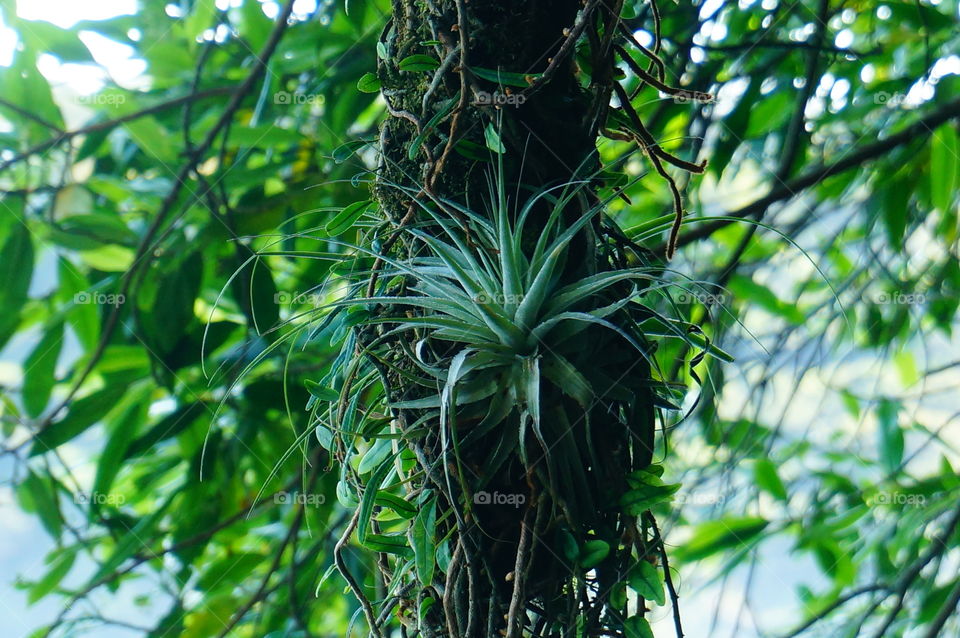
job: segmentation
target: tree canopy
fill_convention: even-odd
[[[330,453],[335,432],[381,424],[385,417],[342,399],[343,338],[368,316],[333,310],[374,254],[356,255],[361,237],[379,251],[386,238],[375,234],[379,201],[367,186],[378,167],[381,123],[393,117],[378,70],[392,7],[388,2],[142,1],[127,11],[69,21],[24,3],[0,2],[0,82],[0,327],[4,493],[46,533],[31,543],[37,564],[16,576],[13,609],[42,608],[40,622],[2,621],[20,635],[329,636],[366,632],[370,617],[350,589],[381,602],[387,597],[376,552],[410,556],[413,571],[447,570],[454,558],[428,540],[438,522],[428,496],[412,504],[385,490],[359,501]],[[949,636],[958,632],[960,513],[957,308],[960,303],[957,218],[960,186],[960,7],[955,0],[629,2],[619,3],[618,105],[632,104],[655,145],[691,165],[707,161],[702,175],[669,169],[687,210],[668,261],[675,200],[671,184],[657,175],[647,141],[614,134],[598,143],[604,215],[643,258],[658,262],[658,306],[688,329],[680,339],[666,332],[654,356],[670,391],[669,414],[653,460],[664,475],[634,488],[634,498],[656,516],[669,564],[658,555],[623,584],[649,608],[643,616],[658,637],[675,635],[674,605],[689,636]],[[545,69],[473,69],[470,73],[503,89],[487,96],[508,110]],[[501,144],[494,107],[481,142],[456,147],[460,156],[495,167],[514,152]],[[390,438],[358,437],[351,469],[371,483],[390,452]],[[398,73],[419,75],[426,85],[444,63],[427,39],[396,61]],[[578,74],[590,77],[589,36],[573,22],[555,37],[571,39]],[[401,548],[385,533],[346,534],[358,514],[405,531]],[[596,545],[574,545],[564,557],[589,569]],[[323,428],[322,406],[333,406],[340,429]],[[635,623],[623,635],[647,636],[648,625]],[[613,134],[633,123],[612,120]]]

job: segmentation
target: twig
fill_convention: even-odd
[[[57,133],[62,135],[64,130],[32,112],[2,98],[0,98],[0,105],[10,110],[15,112],[21,116],[52,130]]]
[[[619,45],[615,45],[615,49],[621,58],[642,81],[652,86],[663,93],[673,96],[678,96],[697,101],[708,102],[712,101],[714,97],[712,94],[704,92],[673,87],[666,84],[650,74],[641,67],[623,47]]]
[[[774,186],[767,195],[735,211],[727,213],[723,216],[737,219],[762,218],[770,206],[780,201],[790,199],[802,191],[828,178],[882,156],[896,147],[914,142],[927,137],[938,126],[960,116],[960,99],[955,99],[923,118],[883,140],[865,145],[861,149],[847,154],[832,164],[818,165],[786,183]],[[695,229],[680,236],[676,246],[681,247],[709,236],[718,230],[736,222],[730,219],[723,219],[710,222],[705,222]],[[659,246],[654,252],[662,253],[665,246]]]
[[[527,556],[530,550],[531,532],[531,523],[532,515],[535,510],[534,499],[531,498],[521,524],[520,536],[513,575],[514,585],[508,613],[506,638],[515,638],[522,629],[517,619],[522,612],[527,572]]]
[[[573,26],[557,53],[553,56],[544,72],[518,94],[528,98],[533,95],[549,82],[564,61],[572,52],[578,39],[589,22],[589,18],[600,3],[600,0],[591,0],[579,14]]]
[[[460,634],[453,599],[455,594],[456,584],[458,578],[461,570],[461,563],[463,556],[463,539],[460,538],[450,560],[445,581],[445,585],[442,602],[448,632],[450,638],[459,638]]]
[[[679,188],[675,180],[666,170],[661,161],[665,160],[678,167],[693,173],[702,173],[707,163],[695,164],[679,159],[663,150],[645,127],[636,112],[631,105],[625,89],[618,83],[614,83],[614,89],[620,102],[621,107],[636,128],[630,132],[635,134],[642,148],[647,154],[656,171],[668,184],[674,201],[674,220],[670,233],[665,253],[667,259],[671,259],[676,249],[680,228],[683,221],[684,213],[683,202]]]
[[[958,507],[951,518],[941,532],[932,539],[927,551],[908,568],[899,579],[896,588],[897,601],[893,608],[889,611],[878,631],[874,634],[874,638],[882,638],[893,623],[903,608],[906,597],[910,587],[926,566],[936,557],[942,554],[947,548],[947,543],[960,523],[960,507]]]
[[[814,616],[782,638],[795,638],[815,624],[848,602],[864,594],[879,591],[883,591],[891,589],[886,585],[879,584],[862,587],[854,590],[842,596],[829,605]]]
[[[273,560],[266,573],[263,577],[257,590],[237,611],[218,634],[216,638],[225,638],[231,631],[256,604],[264,599],[272,575],[278,570],[286,549],[297,535],[303,522],[306,506],[301,503],[298,507],[297,512],[288,532],[277,551]]]
[[[941,635],[940,631],[950,617],[956,610],[958,603],[960,603],[960,580],[958,580],[952,589],[947,600],[930,626],[924,638],[937,638]]]
[[[651,61],[651,65],[648,69],[648,73],[654,66],[657,68],[657,76],[662,82],[665,78],[665,73],[666,69],[665,64],[658,55],[640,43],[626,25],[621,22],[619,26],[620,31],[630,43],[638,49],[645,56]]]
[[[664,577],[671,600],[675,627],[677,638],[683,638],[684,635],[682,627],[679,605],[679,597],[674,584],[670,570],[667,553],[664,541],[653,515],[651,514],[648,519],[656,536],[657,540],[658,549],[663,567]]]
[[[374,611],[370,602],[348,569],[342,555],[343,550],[357,526],[359,520],[360,510],[358,507],[334,548],[334,559],[337,569],[347,582],[354,595],[360,603],[371,633],[378,638],[382,638]]]
[[[808,42],[794,42],[758,40],[756,41],[747,41],[725,45],[697,45],[698,47],[708,51],[727,52],[742,50],[750,50],[756,48],[773,48],[786,49],[809,50],[825,53],[834,53],[864,57],[877,54],[882,52],[879,47],[869,51],[860,51],[833,46]]]
[[[461,118],[466,108],[468,101],[468,40],[466,10],[464,0],[456,0],[457,26],[459,41],[460,59],[458,69],[460,80],[460,97],[451,117],[451,122],[447,142],[438,160],[431,168],[430,173],[425,181],[426,186],[432,190],[435,184],[437,176],[441,174],[454,147]]]
[[[0,164],[0,172],[17,163],[76,137],[114,128],[119,125],[161,112],[193,101],[230,93],[236,87],[227,86],[213,88],[172,99],[135,112],[105,121],[96,123],[70,131],[62,131],[58,136],[35,145],[9,159]]]

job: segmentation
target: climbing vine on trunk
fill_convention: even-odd
[[[622,2],[576,1],[491,2],[396,0],[378,43],[378,69],[361,80],[361,90],[380,90],[390,116],[381,128],[372,201],[343,212],[351,220],[364,215],[365,237],[353,247],[352,287],[325,321],[340,320],[345,340],[337,367],[314,390],[318,436],[339,463],[339,499],[356,511],[336,548],[337,566],[359,600],[371,635],[386,637],[399,622],[405,636],[650,636],[645,603],[663,604],[673,589],[666,553],[651,508],[669,499],[678,486],[662,483],[662,466],[653,462],[667,449],[654,435],[679,400],[678,391],[662,382],[654,357],[658,338],[685,338],[705,353],[710,345],[691,327],[659,314],[647,299],[663,293],[656,254],[622,233],[603,213],[627,178],[616,165],[601,167],[596,145],[600,136],[633,142],[673,194],[674,212],[658,216],[646,236],[668,235],[664,254],[672,256],[683,214],[680,183],[673,173],[704,168],[663,151],[630,100],[644,84],[681,99],[710,100],[708,94],[668,86],[659,54],[659,17],[654,3],[641,16],[623,17]],[[377,555],[375,575],[362,574],[346,564],[344,548],[353,538]],[[647,49],[631,34],[642,25],[656,35]]]

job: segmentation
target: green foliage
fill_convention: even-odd
[[[662,274],[638,249],[616,268],[559,288],[554,277],[565,240],[558,229],[519,249],[517,208],[491,225],[464,208],[462,224],[412,228],[405,237],[423,252],[383,265],[379,294],[368,297],[363,286],[386,237],[358,184],[377,166],[371,147],[384,111],[374,70],[387,51],[377,40],[391,6],[386,1],[352,1],[293,16],[271,56],[262,56],[277,25],[272,5],[246,0],[222,10],[212,2],[141,2],[133,13],[61,26],[18,16],[14,3],[0,3],[3,22],[18,40],[0,74],[0,347],[4,347],[0,416],[10,493],[41,531],[17,544],[36,558],[7,599],[48,613],[36,635],[102,635],[106,603],[149,591],[118,620],[143,625],[142,635],[343,635],[360,608],[334,570],[334,545],[356,511],[362,539],[348,542],[344,562],[367,597],[383,595],[368,548],[398,557],[420,583],[430,584],[451,565],[451,547],[435,534],[452,516],[434,491],[406,500],[403,477],[415,464],[381,407],[388,402],[376,370],[350,370],[358,333],[382,325],[453,344],[450,350],[411,352],[405,370],[417,392],[397,400],[448,420],[451,437],[471,409],[492,428],[525,412],[525,420],[483,459],[495,470],[508,450],[554,419],[532,388],[555,385],[576,406],[601,386],[601,356],[574,359],[578,329],[613,340],[604,313],[647,313],[613,354],[651,358],[661,407],[681,406],[686,419],[672,426],[666,472],[634,470],[623,507],[633,516],[652,510],[662,520],[683,602],[749,570],[782,578],[761,605],[795,612],[757,619],[763,634],[780,634],[815,620],[805,635],[873,635],[892,613],[888,635],[926,632],[946,609],[955,590],[957,458],[952,392],[960,282],[957,212],[958,17],[956,1],[830,4],[824,25],[815,2],[668,3],[661,6],[664,78],[717,97],[711,105],[664,93],[624,63],[618,69],[653,138],[669,153],[691,148],[709,165],[683,189],[690,241]],[[610,139],[602,144],[603,219],[646,248],[661,252],[673,218],[669,186],[652,178],[634,142]],[[649,605],[669,603],[665,564],[649,555],[626,572],[629,588]],[[601,564],[620,547],[590,529],[571,535],[570,556],[582,571]],[[469,68],[483,82],[523,90],[542,70]],[[123,47],[144,71],[132,80],[95,46],[101,38]],[[648,3],[626,2],[627,29],[645,42],[653,29]],[[494,124],[478,143],[457,148],[485,161],[508,152]],[[670,635],[669,622],[637,614],[622,621],[627,636]],[[400,60],[404,72],[429,79],[441,60],[418,51]],[[402,280],[410,286],[405,303],[423,309],[418,318],[386,313]],[[103,80],[92,93],[56,78],[85,76],[93,68]],[[556,353],[536,350],[528,337],[539,329]],[[434,133],[451,112],[441,109],[423,119]],[[555,450],[556,460],[590,454],[585,446]],[[439,592],[420,601],[419,616],[442,604]],[[618,113],[606,128],[623,132],[633,124]],[[579,195],[571,189],[538,196],[546,202]],[[691,612],[686,633],[708,635]],[[590,82],[587,62],[578,59],[577,80]],[[425,424],[412,422],[405,432],[416,441]],[[268,65],[242,92],[261,58]],[[734,619],[727,632],[752,635]],[[939,635],[957,631],[952,616]],[[809,39],[822,30],[822,52]]]

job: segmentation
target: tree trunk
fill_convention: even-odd
[[[398,614],[409,635],[462,637],[610,635],[622,632],[628,611],[623,581],[630,566],[650,557],[649,526],[621,506],[627,474],[650,465],[653,451],[654,399],[650,364],[630,348],[643,338],[592,325],[580,335],[582,347],[570,356],[578,369],[598,369],[594,388],[606,378],[618,396],[606,397],[606,387],[586,406],[571,398],[569,389],[544,380],[539,387],[544,432],[534,461],[513,450],[494,475],[483,475],[484,464],[504,440],[511,427],[522,431],[528,415],[510,412],[508,428],[497,428],[451,456],[439,426],[427,421],[428,434],[410,445],[424,478],[407,486],[411,500],[429,489],[437,493],[437,512],[452,513],[435,527],[441,573],[431,587],[406,579]],[[532,193],[582,180],[585,184],[561,212],[568,227],[598,205],[599,163],[595,141],[606,125],[616,69],[613,43],[622,2],[535,1],[394,0],[392,18],[380,38],[378,79],[391,116],[382,126],[374,196],[381,212],[393,227],[380,249],[399,258],[419,250],[401,230],[422,225],[430,233],[427,205],[454,222],[461,221],[456,204],[483,216],[490,196],[490,181],[500,180],[515,203]],[[561,279],[569,283],[609,269],[625,259],[595,215],[570,244]],[[417,345],[414,338],[393,337],[393,367],[381,370],[391,402],[417,399],[417,391],[397,372]],[[524,230],[523,246],[534,245],[547,226],[550,208],[544,201],[533,208]],[[405,409],[393,411],[402,431],[422,417],[423,411]],[[373,280],[368,292],[386,295],[403,294]],[[481,419],[465,414],[456,427],[467,431]],[[610,316],[616,323],[635,325],[627,310]],[[389,579],[397,575],[386,556],[380,562]],[[368,344],[387,333],[383,328],[360,339]],[[460,481],[452,486],[448,474],[460,468]],[[577,41],[590,45],[578,52]]]

